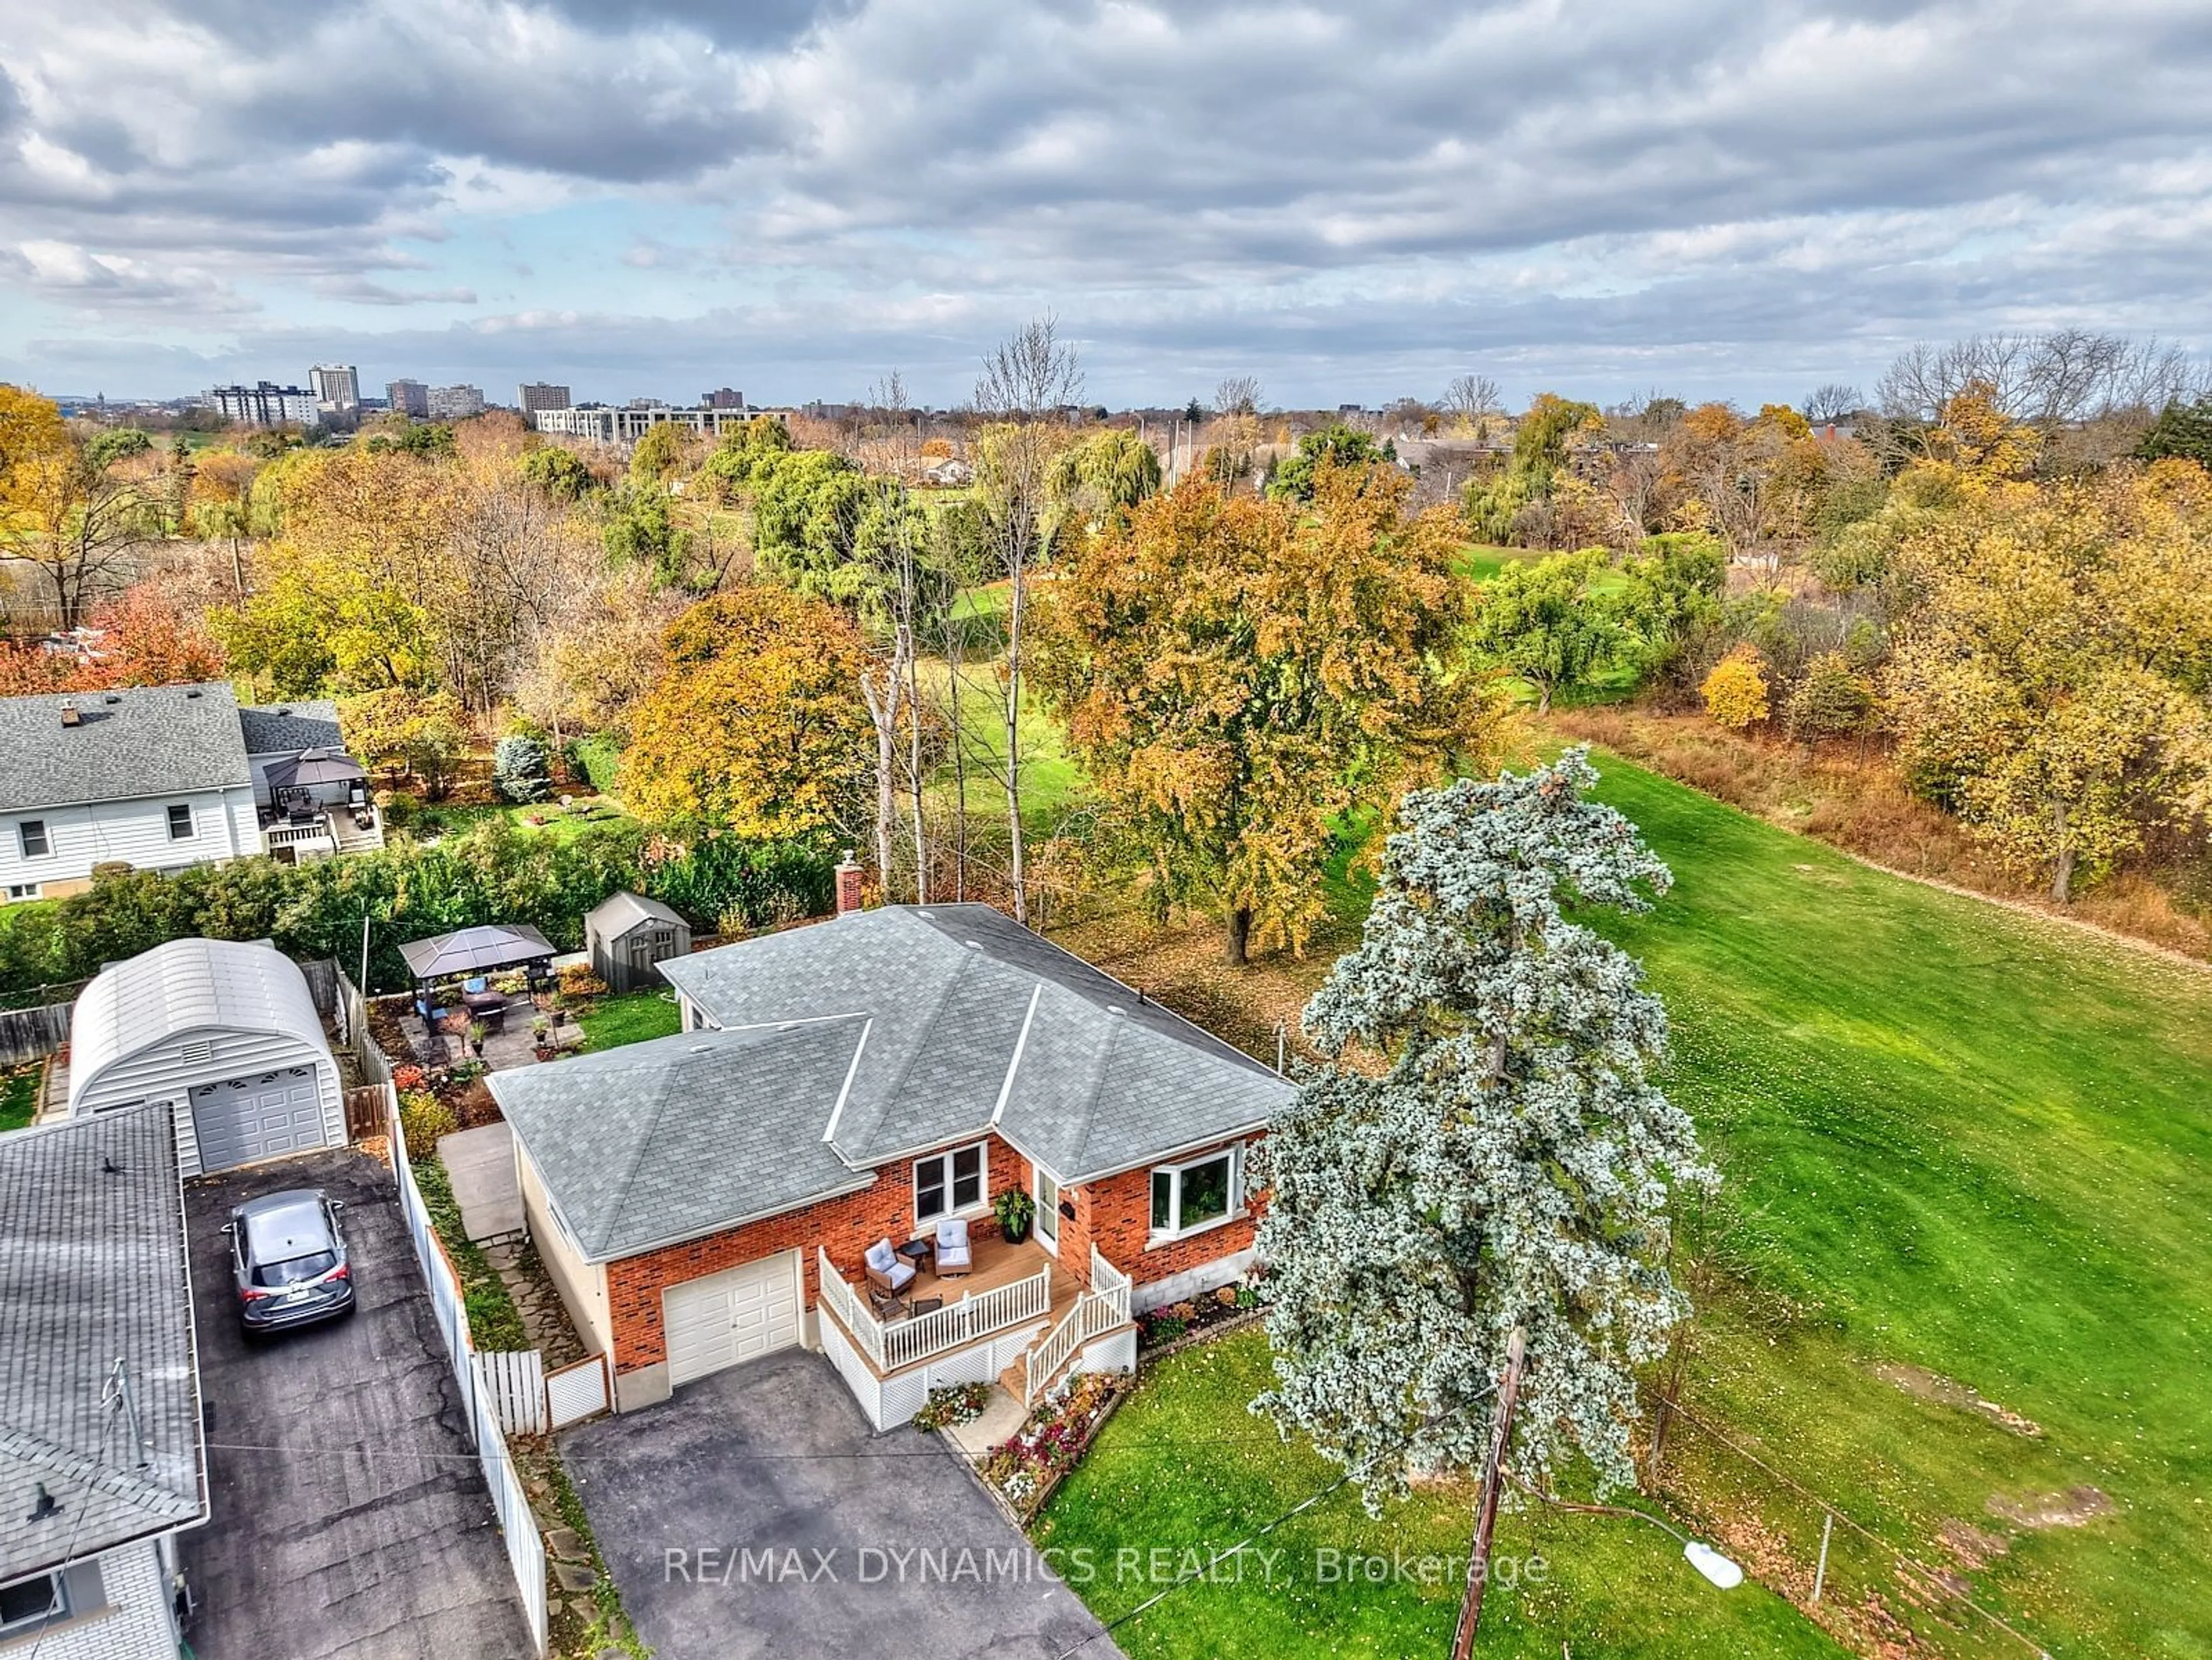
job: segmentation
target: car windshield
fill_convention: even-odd
[[[327,1273],[337,1265],[337,1258],[334,1253],[325,1250],[284,1261],[257,1264],[253,1271],[254,1284],[264,1287],[286,1286],[313,1280]]]

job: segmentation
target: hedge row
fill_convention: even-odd
[[[526,831],[501,818],[426,846],[402,837],[381,850],[290,866],[264,856],[177,872],[102,871],[89,891],[47,903],[0,909],[0,994],[77,980],[173,938],[269,939],[295,958],[332,957],[357,974],[365,917],[369,921],[369,989],[394,990],[408,984],[399,944],[459,927],[495,922],[535,925],[562,952],[581,949],[584,915],[611,893],[627,887],[663,899],[706,930],[757,927],[826,910],[831,903],[833,854],[823,848],[790,844],[747,844],[720,837],[671,854],[634,824],[594,826],[567,842]]]

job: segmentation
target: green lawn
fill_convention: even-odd
[[[562,812],[556,801],[522,806],[495,804],[437,804],[423,806],[407,828],[410,833],[420,837],[435,834],[459,834],[489,818],[504,818],[526,834],[549,836],[559,843],[574,841],[591,827],[626,822],[628,816],[611,797],[583,798],[593,804],[590,812],[580,814]],[[533,814],[546,820],[540,825],[529,822]]]
[[[672,992],[648,989],[600,998],[577,1022],[584,1034],[586,1052],[607,1049],[672,1035],[680,1030],[681,1014]]]
[[[1838,1525],[1821,1615],[1869,1653],[1884,1635],[1922,1655],[2026,1656],[2034,1650],[1899,1566],[1901,1550],[2056,1656],[2212,1657],[2212,974],[2051,921],[1890,878],[1603,754],[1601,794],[1634,818],[1675,873],[1676,885],[1650,916],[1598,922],[1644,961],[1674,1025],[1671,1093],[1694,1115],[1727,1182],[1722,1199],[1685,1221],[1703,1308],[1684,1405],[1744,1451],[1683,1423],[1670,1438],[1665,1500],[1773,1584],[1808,1598],[1824,1500],[1877,1541]],[[1316,1486],[1321,1468],[1304,1454],[1228,1442],[1260,1371],[1164,1367],[1118,1418],[1046,1519],[1056,1542],[1157,1533],[1230,1542]],[[1711,1596],[1656,1532],[1643,1549],[1579,1516],[1540,1523],[1553,1587],[1520,1609],[1528,1654],[1785,1653],[1783,1638],[1706,1627]],[[1211,1585],[1183,1590],[1117,1637],[1133,1657],[1260,1651],[1361,1654],[1437,1651],[1449,1622],[1395,1589],[1282,1604]],[[1444,1522],[1424,1499],[1374,1536],[1426,1544]],[[1091,1599],[1108,1616],[1136,1601],[1104,1588]],[[2108,1512],[2053,1524],[2066,1501],[2096,1508]],[[1350,906],[1359,888],[1339,876],[1334,894]]]
[[[1244,1408],[1269,1377],[1265,1337],[1251,1329],[1176,1355],[1148,1373],[1033,1530],[1039,1545],[1060,1548],[1061,1570],[1102,1620],[1115,1620],[1159,1590],[1152,1552],[1164,1548],[1166,1578],[1179,1575],[1188,1549],[1209,1559],[1334,1482],[1336,1472],[1302,1443],[1286,1444]],[[1131,1660],[1206,1660],[1230,1655],[1438,1657],[1448,1650],[1458,1606],[1458,1584],[1444,1577],[1463,1567],[1471,1524],[1470,1493],[1460,1487],[1422,1492],[1379,1520],[1368,1518],[1352,1489],[1341,1489],[1277,1530],[1112,1633]],[[1558,1660],[1563,1641],[1578,1656],[1835,1657],[1843,1652],[1773,1594],[1751,1584],[1727,1595],[1712,1589],[1680,1560],[1680,1546],[1656,1528],[1620,1518],[1525,1511],[1500,1519],[1478,1652]],[[1384,1584],[1364,1578],[1368,1559],[1390,1562]],[[1351,1558],[1361,1559],[1363,1578],[1346,1583]]]
[[[0,1132],[21,1128],[31,1123],[37,1110],[41,1067],[36,1063],[10,1068],[0,1075]]]
[[[1887,877],[1609,757],[1601,795],[1636,820],[1676,873],[1677,886],[1651,916],[1605,927],[1645,961],[1675,1023],[1674,1098],[1698,1118],[1729,1181],[1719,1252],[1741,1275],[1716,1312],[1689,1402],[1752,1439],[1762,1456],[1930,1565],[1953,1572],[2055,1654],[2212,1655],[2212,1594],[2198,1566],[2212,1557],[2212,975],[2063,925]],[[1720,1493],[1741,1480],[1771,1526],[1817,1527],[1816,1512],[1693,1436],[1686,1479]],[[1924,1402],[1871,1373],[1883,1360],[1925,1367],[2039,1425],[2041,1436],[2014,1434],[1977,1410]],[[1992,1514],[1990,1505],[2094,1486],[2117,1510],[2088,1525],[2026,1528]],[[1943,1548],[1938,1533],[1965,1522],[2005,1548],[1978,1569]],[[1949,1652],[2007,1652],[2007,1641],[1954,1639],[1932,1619],[1914,1623]],[[1861,1583],[1896,1590],[1887,1566],[1869,1554]]]

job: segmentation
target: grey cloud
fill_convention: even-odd
[[[362,336],[360,354],[453,356],[453,373],[617,374],[624,350],[649,382],[702,340],[803,394],[853,390],[896,360],[940,400],[963,392],[983,343],[1046,305],[1091,331],[1102,396],[1188,395],[1146,380],[1255,370],[1282,393],[1340,378],[1447,376],[1471,352],[1643,382],[1663,369],[1733,386],[1796,364],[1863,379],[1897,340],[1954,329],[2075,321],[2212,339],[2200,273],[2212,226],[2192,216],[2212,187],[2212,12],[2190,0],[2112,9],[2085,0],[1661,0],[1626,9],[1579,0],[1148,8],[1082,0],[903,0],[696,5],[677,0],[371,0],[316,14],[258,0],[96,0],[82,13],[41,12],[11,46],[21,95],[0,81],[0,246],[53,243],[172,273],[273,271],[348,301],[457,302],[464,227],[580,201],[669,204],[672,219],[566,256],[610,314]],[[726,278],[754,303],[667,320],[620,315],[615,294],[703,291]],[[9,110],[76,165],[36,170],[6,143]],[[179,325],[228,329],[223,302],[179,295]],[[167,56],[111,51],[118,28],[161,36]],[[290,335],[265,327],[237,337],[237,350],[293,350]],[[377,272],[428,264],[421,289],[386,286]]]

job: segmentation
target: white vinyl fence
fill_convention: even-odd
[[[394,1092],[390,1098],[390,1140],[401,1208],[455,1374],[537,1653],[544,1655],[549,1639],[544,1547],[495,1416],[493,1392],[481,1386],[459,1280],[433,1230],[410,1163]]]
[[[544,1385],[545,1409],[549,1429],[556,1430],[611,1408],[609,1374],[605,1355],[594,1354],[568,1366],[544,1374]]]
[[[541,1434],[548,1430],[545,1389],[540,1353],[535,1349],[520,1351],[479,1351],[472,1357],[479,1399],[488,1402],[495,1421],[505,1432]]]

